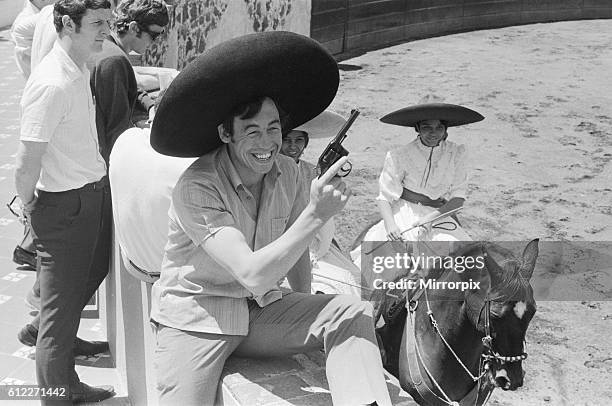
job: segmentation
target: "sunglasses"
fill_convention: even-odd
[[[145,27],[141,25],[139,25],[140,31],[142,32],[146,32],[150,37],[152,41],[155,41],[160,35],[164,33],[165,30],[160,31],[158,32],[150,30],[148,27]]]

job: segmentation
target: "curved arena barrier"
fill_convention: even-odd
[[[468,31],[534,23],[586,19],[612,18],[612,3],[608,0],[386,0],[312,0],[311,23],[311,37],[322,43],[339,59],[345,59],[359,53],[406,41]]]

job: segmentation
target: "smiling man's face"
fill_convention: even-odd
[[[269,97],[263,100],[260,112],[248,119],[234,118],[233,127],[233,135],[228,145],[229,151],[234,164],[241,176],[255,173],[263,176],[270,171],[282,144],[281,124],[278,110],[275,104]]]

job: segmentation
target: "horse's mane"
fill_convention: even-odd
[[[513,252],[494,243],[469,242],[461,246],[449,254],[450,257],[474,257],[480,255],[486,255],[494,262],[487,265],[489,267],[496,267],[496,284],[490,287],[490,299],[497,302],[534,300],[531,286],[528,280],[523,277],[520,272],[522,263],[516,257]],[[453,270],[440,267],[435,267],[428,270],[426,277],[439,279]],[[492,282],[490,276],[483,275],[478,275],[487,279]],[[491,271],[489,268],[489,275]]]
[[[486,243],[485,248],[488,255],[494,262],[493,266],[498,266],[501,271],[496,273],[498,277],[498,281],[497,285],[491,287],[491,293],[496,295],[490,298],[495,301],[529,301],[533,300],[533,292],[528,279],[524,278],[521,272],[522,263],[511,251],[493,243]],[[501,259],[493,258],[501,256]]]

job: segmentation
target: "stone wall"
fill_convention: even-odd
[[[165,34],[144,57],[144,65],[170,67],[181,69],[204,50],[231,38],[250,33],[275,30],[292,31],[306,35],[310,35],[310,0],[178,0],[170,7],[171,20]]]

